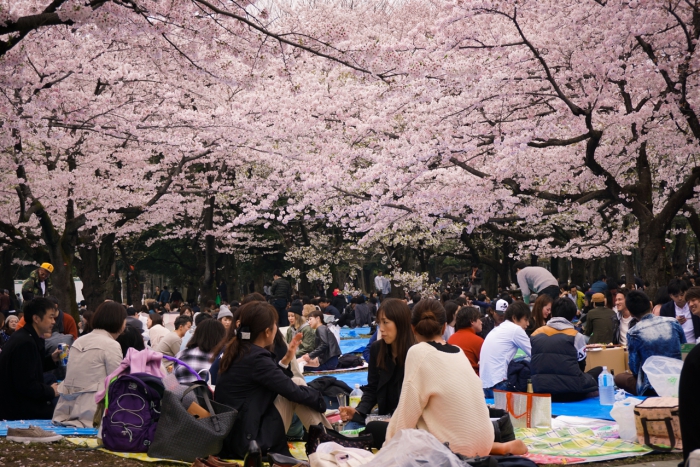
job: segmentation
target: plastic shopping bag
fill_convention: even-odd
[[[637,431],[635,421],[634,407],[643,401],[635,398],[627,398],[623,400],[615,402],[610,414],[617,423],[619,428],[619,436],[622,440],[632,442],[637,442]]]
[[[660,397],[678,397],[678,390],[680,375],[683,365],[683,360],[660,356],[652,356],[645,361],[642,367],[643,371],[647,376],[651,385]]]
[[[465,465],[452,451],[427,431],[415,429],[405,429],[400,431],[388,442],[382,448],[366,466],[371,467],[461,467]]]

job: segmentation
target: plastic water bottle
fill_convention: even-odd
[[[358,406],[361,400],[363,393],[360,389],[360,384],[355,384],[355,388],[350,394],[349,401],[350,399],[350,407],[355,408]]]
[[[615,400],[614,379],[612,375],[604,365],[603,370],[598,379],[599,385],[600,403],[601,405],[610,406],[614,405]]]

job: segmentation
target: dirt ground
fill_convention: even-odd
[[[76,450],[76,446],[66,441],[49,444],[38,444],[27,445],[9,442],[4,438],[0,438],[0,466],[5,467],[91,467],[95,466],[134,467],[160,467],[185,466],[182,464],[167,462],[147,463],[135,460],[118,457],[98,451],[84,451]],[[628,458],[607,462],[595,463],[595,467],[613,467],[645,463],[650,467],[655,463],[674,461],[680,462],[682,458],[681,453],[672,453],[670,454],[650,454],[645,456]]]

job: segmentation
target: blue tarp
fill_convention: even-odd
[[[340,333],[341,339],[346,338],[352,338],[357,337],[361,335],[366,335],[370,334],[370,327],[344,328],[346,327],[340,329]]]
[[[369,338],[363,338],[359,339],[342,339],[339,343],[340,349],[342,354],[353,353],[362,353],[365,349],[369,341]]]
[[[552,403],[552,414],[556,416],[564,415],[603,419],[606,420],[614,420],[610,415],[611,406],[601,406],[598,398],[591,398],[580,402]],[[329,375],[345,382],[348,386],[352,387],[356,384],[364,385],[367,384],[367,370],[344,373],[336,373]],[[312,375],[304,377],[307,382],[324,375]],[[487,403],[492,405],[494,403],[493,399],[486,399]]]
[[[36,426],[48,431],[52,431],[59,435],[68,436],[97,436],[97,429],[91,428],[84,428],[64,427],[53,425],[52,420],[26,420],[22,421],[0,421],[0,436],[7,436],[7,427],[18,428],[27,428],[31,425]]]
[[[332,376],[344,382],[349,386],[353,388],[355,384],[366,385],[367,383],[367,371],[358,371],[343,373],[336,373],[328,375],[316,375],[304,376],[307,383],[321,376]]]

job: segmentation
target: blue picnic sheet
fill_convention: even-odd
[[[365,349],[369,341],[369,338],[363,338],[359,339],[341,339],[339,343],[340,349],[342,354],[355,353],[362,353]]]
[[[611,406],[601,406],[598,398],[592,398],[577,402],[572,402],[562,403],[552,402],[552,415],[557,416],[563,415],[594,418],[608,420],[615,420],[610,416]],[[351,387],[357,384],[363,385],[367,384],[367,370],[342,373],[335,373],[331,375],[343,381]],[[304,377],[307,382],[325,375],[312,375]],[[494,403],[493,399],[486,399],[487,403],[492,405]],[[642,396],[638,398],[644,399]]]
[[[7,428],[27,428],[31,425],[36,426],[48,431],[52,431],[59,435],[68,436],[96,436],[98,430],[94,428],[83,428],[65,427],[54,425],[51,420],[24,420],[20,421],[0,421],[0,436],[4,437],[7,436]]]
[[[370,334],[370,327],[366,327],[348,328],[344,327],[340,329],[340,335],[341,339],[348,338],[353,338],[357,337],[361,335],[366,335]]]

